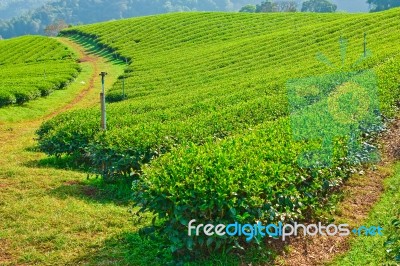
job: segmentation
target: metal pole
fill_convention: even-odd
[[[104,79],[107,74],[106,72],[101,72],[100,76],[102,77],[102,92],[100,93],[101,109],[101,126],[102,130],[106,131],[107,130],[106,121],[106,113],[105,96],[105,90]]]
[[[367,49],[366,51],[367,42],[366,38],[367,34],[365,32],[364,34],[364,57],[368,56],[367,55]]]
[[[125,76],[123,76],[123,80],[122,89],[123,93],[122,91],[123,95],[123,99],[125,99]],[[125,58],[126,65],[128,65],[128,60],[129,59]]]
[[[123,75],[123,78],[122,83],[123,81],[122,85],[123,99],[125,99],[125,80],[124,82],[125,79]]]
[[[104,98],[105,100],[104,93],[101,92],[100,95],[101,111],[101,126],[102,130],[106,131],[106,116],[105,103]]]

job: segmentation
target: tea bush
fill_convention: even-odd
[[[0,78],[2,81],[0,85],[0,107],[12,104],[22,104],[36,98],[49,95],[52,91],[66,87],[66,84],[75,78],[80,70],[79,66],[76,61],[76,56],[69,49],[53,39],[36,36],[27,36],[6,40],[0,41]]]

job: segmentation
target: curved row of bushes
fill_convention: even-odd
[[[56,40],[45,37],[33,36],[26,36],[13,39],[0,41],[0,77],[1,81],[0,88],[0,107],[13,104],[21,104],[40,97],[49,95],[52,91],[64,88],[70,82],[78,75],[80,68],[76,60],[76,55],[70,50]]]
[[[210,250],[225,250],[229,247],[240,245],[244,238],[211,236],[188,236],[188,222],[193,219],[197,219],[196,224],[230,224],[235,222],[255,224],[258,220],[265,224],[283,222],[290,223],[308,219],[323,205],[332,191],[341,185],[346,178],[364,163],[374,163],[377,159],[376,149],[371,141],[385,128],[381,121],[379,107],[385,116],[392,117],[398,110],[398,97],[400,97],[400,62],[397,55],[374,69],[377,80],[371,80],[373,72],[362,72],[351,79],[368,87],[369,114],[355,124],[357,128],[344,129],[347,125],[333,122],[331,115],[326,108],[329,100],[315,94],[320,101],[298,102],[297,109],[291,116],[257,126],[249,133],[232,136],[220,141],[209,141],[200,146],[188,143],[182,145],[145,166],[141,178],[133,183],[135,206],[140,207],[138,214],[151,212],[159,219],[157,231],[168,236],[172,250],[180,253]],[[324,137],[332,137],[329,147],[323,146]],[[347,79],[347,75],[340,74],[335,76],[339,83],[346,83],[339,78]],[[305,137],[299,139],[296,135],[297,130],[303,131]],[[322,95],[331,95],[332,90],[325,90]],[[320,80],[315,80],[320,86],[324,87]],[[330,76],[327,83],[335,80]],[[316,129],[319,138],[314,138]],[[351,145],[356,143],[360,145],[355,148]],[[377,84],[380,90],[374,92]],[[318,151],[323,153],[310,153],[310,151]],[[305,123],[300,125],[295,123],[302,121]],[[356,139],[351,139],[356,131]],[[375,93],[379,93],[379,102],[377,97]],[[312,157],[304,157],[305,153]],[[328,160],[328,164],[320,164]]]

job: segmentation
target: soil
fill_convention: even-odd
[[[61,38],[62,42],[73,48],[78,54],[79,58],[78,60],[80,63],[85,62],[90,62],[93,67],[93,74],[90,79],[86,86],[73,100],[64,106],[56,110],[43,118],[46,120],[49,119],[59,114],[67,111],[71,109],[87,95],[89,91],[93,89],[96,76],[98,72],[98,62],[100,58],[96,56],[88,54],[85,52],[84,48],[70,40],[65,38]]]
[[[400,156],[400,120],[396,119],[390,126],[389,130],[380,138],[381,156],[381,160],[376,169],[371,169],[365,170],[363,174],[354,176],[341,188],[345,196],[343,201],[339,204],[338,209],[341,210],[340,214],[336,215],[335,220],[344,221],[350,225],[362,225],[373,205],[377,202],[384,191],[384,179],[392,174],[388,166],[392,165]],[[283,252],[276,261],[276,265],[305,266],[323,265],[330,261],[337,256],[348,251],[350,247],[349,242],[352,236],[344,237],[330,237],[316,236],[314,237],[304,237],[290,238],[290,243],[288,248],[289,252]]]

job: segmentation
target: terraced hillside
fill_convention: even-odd
[[[312,77],[323,90],[313,94],[314,98],[307,100],[317,114],[320,107],[330,103],[323,98],[333,94],[337,86],[350,80],[374,87],[363,74],[367,70],[373,71],[380,99],[373,113],[392,117],[397,110],[396,104],[399,97],[400,45],[399,8],[386,12],[371,14],[273,14],[187,13],[144,17],[77,27],[67,29],[63,33],[81,41],[96,41],[102,46],[108,47],[131,64],[125,71],[126,99],[122,97],[121,81],[108,91],[108,131],[104,133],[99,130],[99,115],[97,109],[80,110],[62,115],[45,123],[39,131],[41,149],[50,155],[75,155],[109,176],[139,176],[134,186],[136,202],[145,209],[168,219],[166,229],[177,250],[185,246],[192,249],[194,242],[185,233],[187,222],[194,217],[201,221],[224,223],[240,219],[246,221],[262,220],[273,221],[304,218],[318,206],[329,190],[341,184],[353,167],[346,156],[348,139],[344,136],[332,139],[331,165],[322,169],[301,167],[297,162],[304,149],[314,149],[321,145],[318,140],[294,139],[288,116],[291,112],[287,82],[298,79]],[[364,133],[374,131],[379,125],[365,120]],[[220,240],[212,238],[207,245],[221,246]],[[363,51],[364,33],[367,33],[367,52]],[[195,244],[203,245],[205,240],[197,237]],[[331,77],[336,74],[336,79],[322,79],[317,77]]]
[[[49,95],[52,91],[65,87],[68,82],[78,75],[79,67],[76,61],[76,56],[69,49],[53,39],[35,36],[27,36],[8,40],[0,41],[0,107],[5,105],[16,104],[20,104],[39,97]]]
[[[359,15],[339,14],[322,15],[310,14],[295,14],[291,16],[283,14],[251,14],[191,13],[145,17],[73,28],[63,33],[68,34],[78,34],[94,38],[102,44],[110,47],[123,57],[128,58],[132,62],[126,72],[126,100],[109,106],[109,130],[106,137],[99,133],[96,109],[81,111],[61,117],[45,125],[42,132],[42,148],[51,154],[71,153],[90,146],[97,161],[116,156],[124,154],[139,158],[144,156],[146,162],[154,155],[165,152],[178,143],[189,141],[201,144],[208,138],[218,139],[288,114],[285,84],[288,79],[330,73],[340,68],[350,69],[362,54],[363,33],[368,32],[368,47],[373,55],[352,70],[376,66],[398,53],[399,11],[395,10],[389,12]],[[341,57],[338,42],[341,35],[348,43],[345,64],[341,67]],[[117,83],[108,93],[109,100],[122,99],[121,83]],[[332,68],[315,58],[318,51],[327,56],[338,68]],[[389,95],[382,100],[382,107],[388,111],[396,96]],[[390,88],[381,87],[382,93],[390,92]],[[62,144],[53,141],[58,135]],[[112,150],[112,157],[103,149]],[[135,165],[128,163],[126,170]],[[101,146],[96,145],[99,141],[103,142]]]

